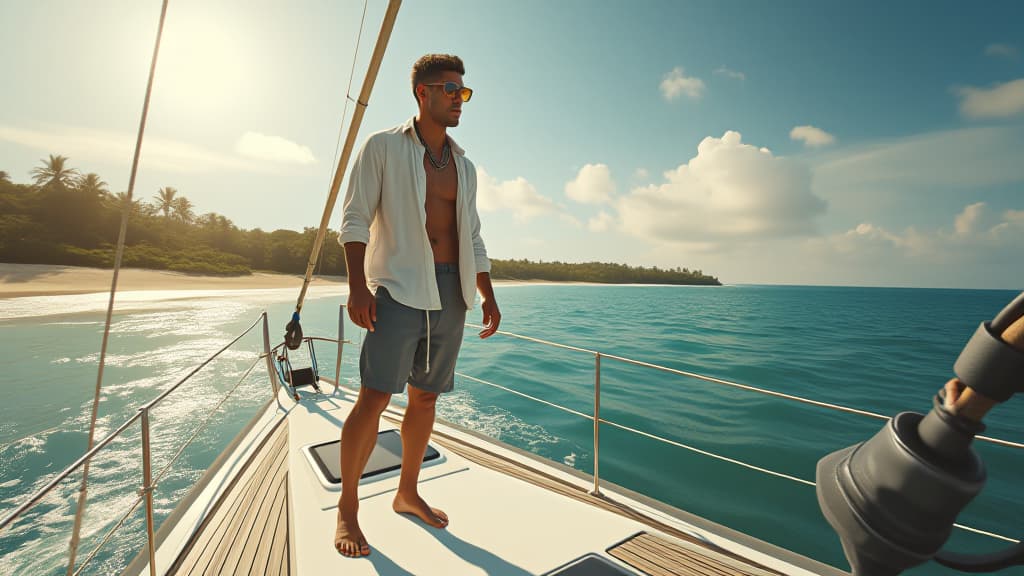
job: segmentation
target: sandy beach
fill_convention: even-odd
[[[20,264],[0,263],[0,299],[33,296],[82,294],[110,291],[113,272],[106,269],[53,265]],[[303,276],[296,275],[269,273],[254,273],[248,276],[208,276],[176,272],[127,268],[120,271],[117,291],[171,290],[240,290],[245,289],[300,288]],[[313,278],[314,286],[345,286],[345,278],[336,276]]]
[[[112,270],[95,268],[53,265],[0,263],[0,299],[36,296],[47,296],[101,293],[109,292],[112,279]],[[129,268],[120,270],[118,282],[118,291],[217,290],[245,290],[256,289],[301,288],[302,275],[257,272],[247,276],[210,276],[177,272]],[[346,277],[340,276],[316,276],[311,285],[315,287],[347,289]],[[510,285],[547,283],[543,281],[522,281],[496,280],[494,285]]]

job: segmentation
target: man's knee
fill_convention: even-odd
[[[362,412],[379,417],[390,403],[391,393],[382,392],[365,386],[360,389],[359,395],[353,409],[354,412]]]
[[[408,409],[413,410],[433,410],[435,406],[439,394],[425,391],[410,385],[408,389],[409,402]]]

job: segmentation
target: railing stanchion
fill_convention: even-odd
[[[344,336],[345,305],[341,304],[339,310],[338,351],[337,349],[336,369],[334,391],[336,393],[340,385],[340,371],[342,359]]]
[[[144,484],[142,489],[145,499],[148,544],[149,566],[150,576],[156,576],[155,555],[154,521],[153,514],[153,491],[155,487],[152,483],[150,440],[150,430],[149,407],[144,407],[140,409],[142,413],[141,419],[142,433],[143,466]]]
[[[600,488],[599,465],[599,438],[600,416],[600,404],[601,394],[600,390],[601,378],[601,352],[595,352],[595,370],[594,393],[594,404],[593,419],[594,429],[593,436],[594,456],[593,469],[594,487],[591,494],[597,496],[601,495]]]
[[[268,316],[265,310],[262,315],[263,329],[263,336],[264,354],[266,358],[267,367],[272,386],[275,400],[277,399],[279,391],[279,383],[277,379],[277,373],[274,366],[270,344]]]

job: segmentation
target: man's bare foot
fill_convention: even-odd
[[[449,524],[448,516],[442,511],[436,508],[429,507],[425,501],[417,494],[408,497],[398,492],[393,502],[393,508],[395,512],[414,515],[418,517],[426,523],[436,528],[444,528]]]
[[[339,505],[335,541],[335,546],[338,552],[343,555],[349,557],[355,557],[366,556],[370,554],[370,548],[359,526],[356,514],[349,515],[343,513]]]

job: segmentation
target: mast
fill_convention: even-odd
[[[371,93],[401,4],[401,0],[390,0],[363,83],[350,126],[334,177],[311,254],[307,266],[301,291],[297,301],[295,313],[298,314],[301,310],[308,287],[323,244],[342,181],[360,126]]]

